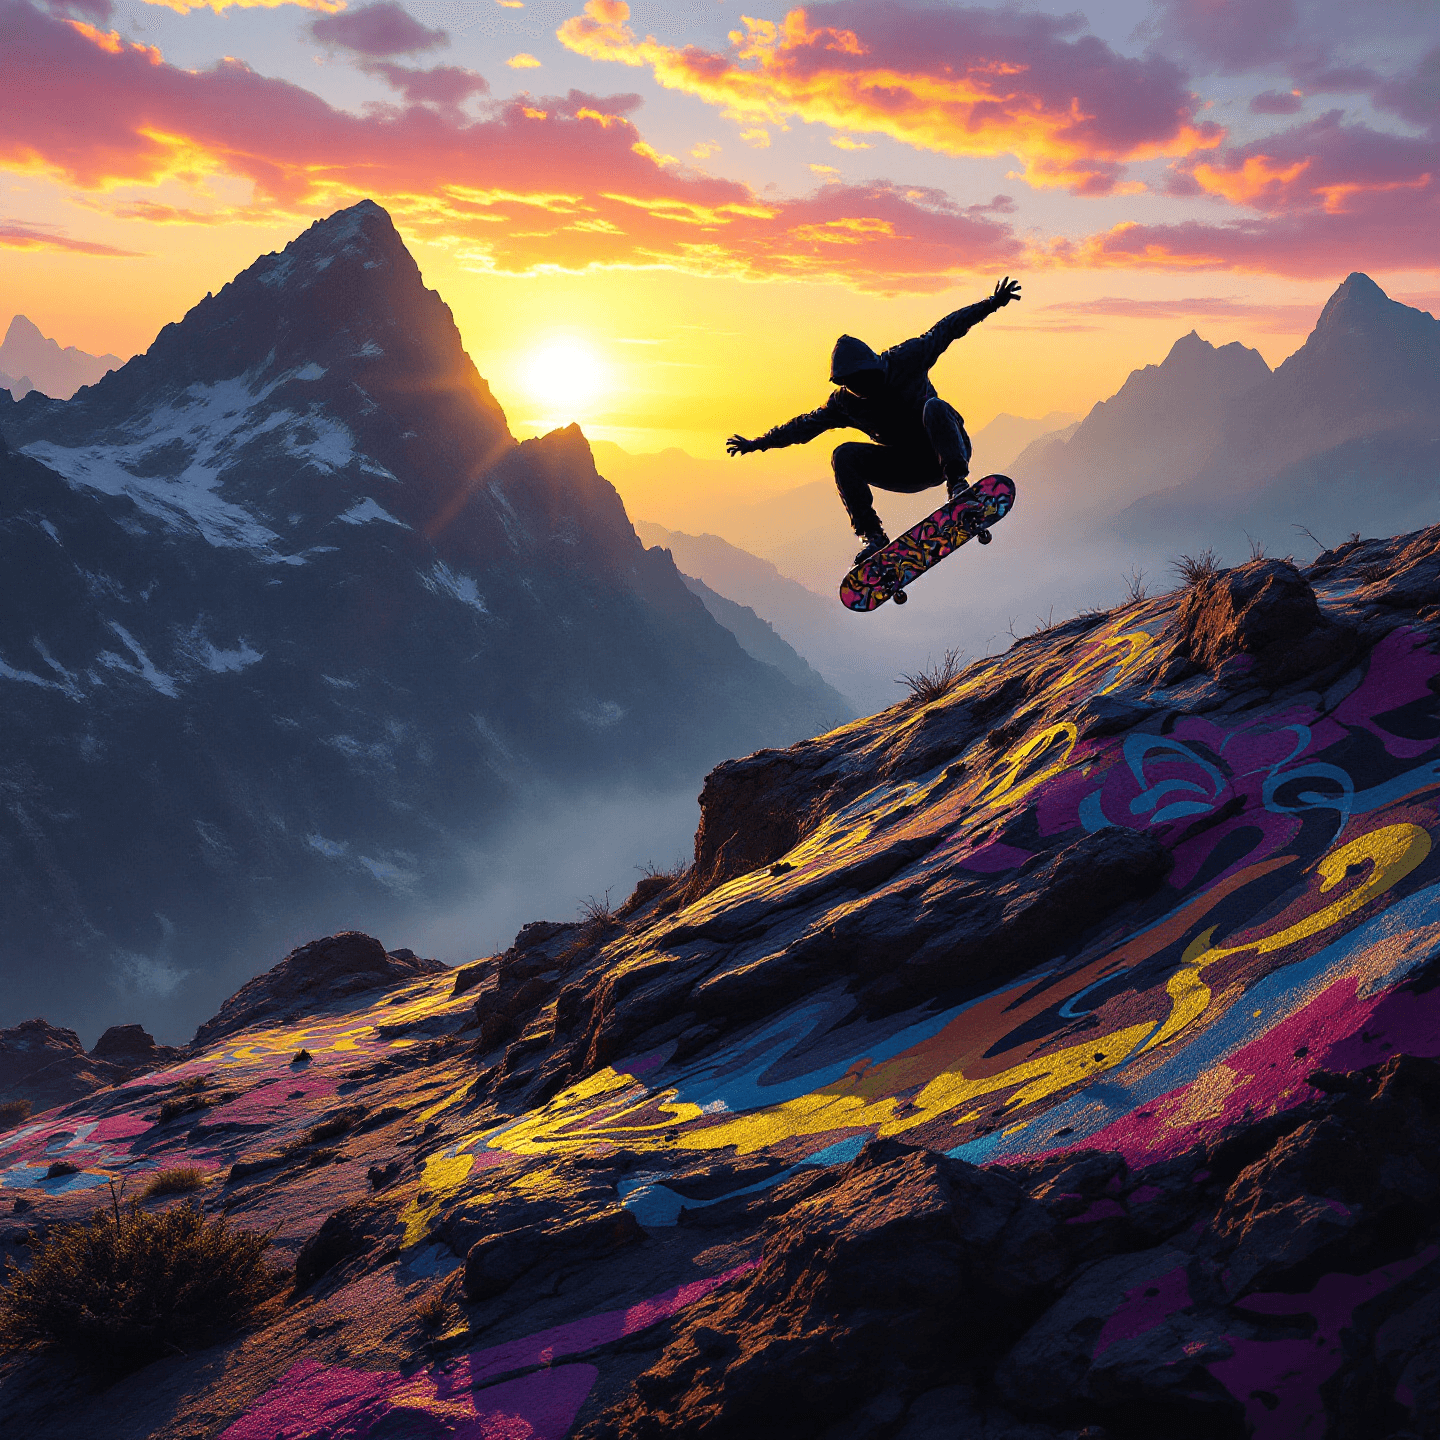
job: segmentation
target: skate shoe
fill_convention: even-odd
[[[864,542],[855,557],[855,564],[861,564],[890,543],[888,537],[882,528],[867,532],[862,538]]]

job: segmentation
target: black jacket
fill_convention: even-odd
[[[925,402],[937,394],[927,374],[950,344],[1001,307],[992,297],[947,315],[924,334],[887,349],[877,357],[864,343],[847,336],[838,341],[832,359],[832,381],[841,385],[847,375],[880,367],[885,373],[885,385],[878,395],[866,398],[841,387],[834,391],[823,406],[771,429],[754,442],[761,451],[804,443],[833,428],[855,428],[879,443],[905,449],[926,444],[921,418]]]

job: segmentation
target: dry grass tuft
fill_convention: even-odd
[[[177,1166],[162,1169],[152,1176],[139,1195],[142,1200],[171,1195],[191,1193],[203,1188],[206,1182],[205,1172],[194,1166]]]
[[[1213,548],[1208,547],[1195,555],[1183,554],[1172,564],[1184,588],[1192,589],[1207,584],[1219,574],[1220,568],[1218,558]]]
[[[412,1312],[418,1323],[427,1330],[438,1331],[444,1327],[451,1313],[451,1302],[442,1290],[436,1288],[415,1305]]]
[[[925,704],[941,699],[954,688],[960,677],[963,664],[963,652],[953,648],[947,650],[939,663],[911,674],[902,674],[895,683],[909,687],[908,703]]]
[[[131,1205],[123,1210],[112,1186],[112,1209],[97,1211],[88,1222],[58,1228],[32,1243],[32,1264],[24,1273],[7,1261],[8,1283],[0,1294],[0,1347],[65,1350],[91,1369],[107,1373],[132,1369],[168,1353],[184,1354],[225,1334],[283,1285],[283,1273],[265,1260],[270,1236],[234,1231],[223,1217],[210,1219],[186,1203],[152,1215]]]

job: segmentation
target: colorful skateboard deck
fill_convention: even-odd
[[[1015,483],[1005,475],[993,474],[983,478],[850,571],[839,586],[842,603],[854,611],[871,612],[890,599],[901,605],[907,601],[906,586],[974,536],[984,545],[990,542],[990,527],[1004,517],[1013,506],[1016,493]]]

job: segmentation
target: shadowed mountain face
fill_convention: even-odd
[[[464,889],[508,820],[553,793],[691,787],[719,757],[822,730],[836,712],[745,653],[688,590],[668,556],[643,547],[576,428],[516,446],[500,409],[465,354],[447,306],[428,289],[384,211],[367,202],[318,224],[165,329],[148,352],[63,404],[35,394],[0,411],[0,681],[8,711],[0,858],[8,900],[0,960],[8,979],[0,1020],[47,1010],[55,1020],[98,1031],[122,1006],[171,1039],[188,1030],[268,951],[314,931],[383,923],[399,907],[434,905]]]
[[[1394,540],[1345,543],[1303,570],[1274,559],[1202,574],[1181,591],[1053,626],[883,714],[712,771],[689,872],[645,876],[625,905],[579,924],[530,923],[505,952],[447,974],[358,934],[303,945],[231,999],[182,1060],[0,1132],[0,1192],[25,1201],[0,1230],[19,1262],[107,1194],[106,1181],[186,1164],[206,1177],[190,1203],[273,1239],[288,1285],[242,1332],[90,1391],[64,1360],[0,1355],[0,1431],[69,1437],[372,1440],[403,1433],[552,1440],[737,1440],[784,1434],[816,1440],[1127,1440],[1372,1440],[1440,1434],[1440,1063],[1440,526]],[[24,1026],[26,1045],[69,1043]]]
[[[92,356],[72,346],[62,349],[55,341],[44,336],[28,317],[17,315],[12,319],[0,348],[0,388],[9,389],[17,400],[33,389],[56,399],[69,399],[80,387],[94,384],[108,372],[119,367],[123,362],[115,355]]]

